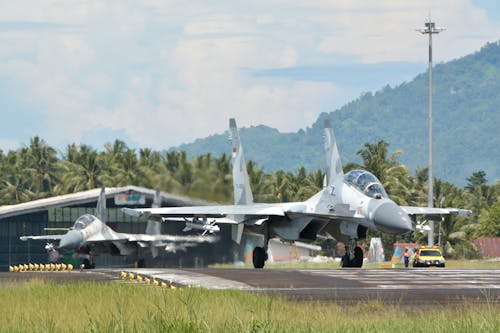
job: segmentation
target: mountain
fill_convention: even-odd
[[[374,143],[382,139],[390,143],[389,151],[402,150],[403,154],[399,161],[407,166],[411,172],[428,165],[428,72],[416,76],[413,80],[394,87],[387,86],[374,93],[366,93],[336,111],[321,114],[312,126],[294,133],[281,133],[277,130],[263,125],[240,129],[247,159],[251,159],[267,171],[281,169],[293,171],[302,165],[311,171],[324,167],[322,130],[325,117],[331,119],[339,147],[343,163],[361,162],[356,153],[366,143]],[[474,171],[484,170],[490,183],[500,179],[500,42],[487,43],[480,51],[452,61],[436,65],[433,69],[433,121],[434,173],[435,177],[463,186]],[[185,150],[188,155],[230,153],[226,133],[196,140],[192,143],[179,146],[175,150]]]

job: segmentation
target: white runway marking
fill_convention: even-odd
[[[159,269],[136,268],[132,269],[128,269],[125,271],[165,281],[169,281],[179,285],[197,287],[201,287],[209,289],[229,289],[250,290],[254,289],[250,285],[240,282],[221,278],[205,274],[198,273],[190,271],[184,271],[180,269]]]
[[[500,271],[496,270],[492,270],[468,269],[464,270],[456,269],[396,269],[392,270],[388,269],[372,269],[356,270],[349,269],[347,270],[300,270],[306,274],[321,275],[359,282],[363,284],[362,288],[371,288],[376,287],[386,289],[432,289],[451,288],[500,289]]]

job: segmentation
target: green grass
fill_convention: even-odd
[[[35,280],[25,283],[0,285],[0,332],[344,332],[500,332],[500,305],[489,302],[478,304],[461,303],[444,306],[430,303],[424,307],[387,304],[374,300],[348,305],[342,305],[332,302],[296,302],[239,291],[220,291],[191,288],[172,290],[130,283],[76,283],[60,285]]]
[[[447,260],[446,263],[446,267],[449,268],[467,268],[488,269],[500,269],[500,261],[478,260]]]

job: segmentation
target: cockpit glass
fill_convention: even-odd
[[[81,216],[74,222],[73,229],[79,230],[83,229],[88,226],[91,222],[95,220],[95,218],[94,216],[89,214],[86,214]]]
[[[388,197],[386,192],[379,180],[375,176],[369,172],[361,170],[352,170],[346,174],[344,178],[346,182],[354,186],[366,195],[373,198],[377,198]]]

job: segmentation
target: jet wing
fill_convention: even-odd
[[[147,208],[140,209],[122,208],[122,210],[125,214],[137,217],[144,216],[158,216],[162,217],[164,221],[186,222],[180,218],[209,218],[218,224],[239,224],[251,221],[258,225],[270,216],[291,216],[296,215],[308,216],[330,222],[334,222],[349,221],[364,224],[364,219],[356,216],[354,211],[340,211],[325,213],[319,213],[307,212],[303,203],[292,202],[290,203],[279,203],[239,205],[219,205],[209,206],[177,207]],[[244,218],[233,219],[234,215]]]
[[[55,235],[39,235],[21,236],[20,239],[24,241],[31,240],[59,240],[65,235],[59,234],[60,235],[53,234]]]
[[[173,207],[151,208],[138,209],[122,208],[122,211],[126,214],[138,217],[145,216],[180,217],[196,217],[201,218],[205,217],[210,218],[224,218],[233,215],[240,215],[256,217],[279,216],[285,216],[284,204],[276,203],[278,204],[261,204],[239,205],[224,205],[204,206],[182,207]],[[227,218],[216,221],[219,223],[224,223],[235,224],[242,223]]]
[[[88,243],[109,242],[121,241],[136,242],[153,242],[157,241],[178,242],[190,242],[197,243],[215,241],[215,237],[207,237],[192,235],[178,235],[156,234],[158,235],[150,234],[138,234],[118,233],[114,233],[111,237],[102,235],[103,234],[97,234],[90,237],[84,242]]]
[[[142,234],[122,234],[128,237],[128,241],[135,242],[151,242],[160,241],[186,243],[193,243],[212,242],[216,241],[217,237],[204,236],[190,235],[174,235],[160,234],[156,235]]]
[[[406,211],[407,214],[412,215],[445,215],[454,214],[462,216],[470,216],[472,211],[468,210],[455,208],[443,208],[425,207],[405,206],[401,206],[402,209]]]

